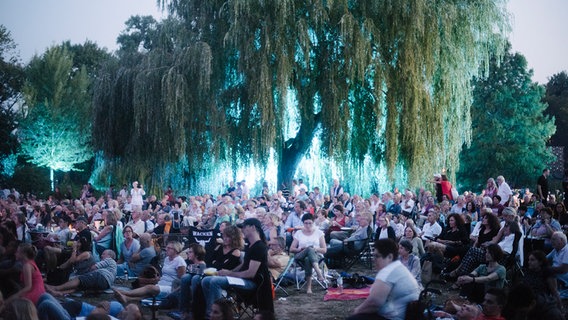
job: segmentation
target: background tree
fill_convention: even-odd
[[[471,109],[472,121],[472,144],[460,154],[461,164],[457,182],[471,190],[478,191],[482,189],[487,178],[503,175],[512,187],[532,187],[544,168],[552,159],[552,154],[547,148],[547,143],[555,131],[554,119],[544,114],[547,106],[542,100],[544,96],[544,88],[531,80],[533,72],[527,69],[526,59],[519,53],[510,53],[510,44],[501,62],[495,58],[491,59],[489,75],[486,79],[474,78],[473,104]]]
[[[68,171],[77,169],[76,165],[81,163],[91,158],[92,154],[90,142],[91,137],[90,133],[91,129],[89,115],[91,103],[91,96],[88,91],[89,79],[85,67],[77,68],[73,66],[73,57],[64,46],[56,46],[49,49],[40,57],[34,56],[26,69],[26,83],[24,88],[26,103],[26,107],[22,111],[22,119],[18,131],[22,154],[29,158],[30,162],[50,169],[51,188],[54,188],[54,170]]]
[[[471,93],[469,79],[478,74],[480,64],[488,63],[490,52],[500,52],[508,23],[505,7],[501,1],[485,0],[473,2],[438,1],[435,7],[427,0],[363,1],[236,0],[230,1],[161,1],[171,17],[157,26],[136,39],[151,35],[151,48],[141,51],[138,44],[138,55],[123,57],[119,67],[110,65],[103,71],[95,90],[95,123],[102,123],[107,113],[124,114],[131,120],[125,125],[124,116],[111,117],[104,126],[96,125],[95,140],[105,156],[100,175],[148,178],[156,184],[163,184],[166,169],[176,166],[173,174],[199,178],[221,162],[228,162],[234,167],[251,162],[266,165],[271,154],[276,156],[279,183],[291,181],[299,161],[310,147],[314,137],[320,138],[323,155],[335,160],[340,167],[360,164],[365,158],[386,166],[390,180],[394,180],[396,169],[402,167],[408,171],[408,184],[415,187],[441,167],[457,168],[459,152],[463,143],[469,142]],[[188,179],[179,188],[193,188],[192,181]],[[119,146],[112,141],[117,136],[126,138]]]
[[[24,79],[23,69],[19,61],[18,55],[15,53],[16,45],[13,40],[9,31],[2,25],[0,25],[0,181],[2,181],[13,173],[13,169],[16,162],[16,155],[18,143],[13,133],[17,123],[14,110],[20,96],[20,92]]]
[[[566,71],[563,71],[552,76],[546,86],[546,94],[544,100],[548,105],[546,112],[546,114],[554,117],[556,126],[558,129],[551,138],[550,145],[557,146],[564,146],[564,154],[566,159],[568,156],[568,136],[566,133],[566,128],[568,128],[568,75]]]

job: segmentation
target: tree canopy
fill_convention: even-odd
[[[13,167],[16,161],[16,154],[18,145],[17,140],[13,132],[17,125],[16,116],[14,109],[20,95],[20,91],[23,85],[24,79],[24,75],[23,68],[19,62],[18,56],[15,52],[16,46],[9,31],[2,25],[0,25],[0,175],[5,176],[10,176],[13,172]]]
[[[439,0],[351,1],[291,0],[265,1],[255,0],[211,1],[164,0],[160,4],[171,13],[168,19],[156,24],[147,19],[130,19],[129,30],[120,37],[123,52],[120,62],[106,65],[95,87],[95,144],[102,152],[101,176],[150,178],[156,183],[163,181],[165,172],[170,169],[174,175],[201,177],[211,172],[211,166],[226,161],[235,167],[249,161],[265,165],[273,153],[279,168],[279,182],[288,182],[293,176],[298,162],[310,147],[315,135],[319,137],[323,154],[342,164],[358,165],[369,157],[373,163],[386,165],[389,180],[394,180],[397,166],[408,170],[408,184],[415,187],[440,167],[458,168],[459,150],[470,141],[471,78],[487,68],[491,53],[499,54],[504,46],[503,36],[508,30],[508,18],[503,0],[459,1]],[[194,181],[188,179],[180,188],[192,188]]]
[[[489,76],[485,79],[475,78],[473,95],[474,99],[471,111],[472,117],[472,133],[473,139],[470,147],[463,150],[461,154],[461,166],[458,183],[474,191],[480,191],[485,185],[480,185],[488,178],[503,175],[511,186],[532,186],[545,167],[552,159],[552,155],[546,144],[555,131],[554,119],[545,114],[547,104],[542,102],[544,95],[544,88],[532,81],[532,70],[527,69],[527,60],[519,53],[506,52],[501,62],[496,58],[491,59]]]
[[[47,50],[41,57],[37,56],[33,57],[26,69],[26,83],[24,89],[26,107],[22,109],[22,119],[17,133],[21,143],[21,151],[33,164],[50,168],[53,188],[53,170],[69,171],[77,169],[76,165],[92,158],[91,139],[91,125],[89,117],[91,104],[91,96],[88,91],[90,81],[85,67],[77,68],[73,67],[73,57],[65,46],[56,46]]]
[[[557,128],[559,128],[551,138],[550,144],[554,146],[564,146],[565,158],[568,158],[568,136],[563,128],[568,128],[568,75],[566,70],[552,76],[546,86],[546,95],[544,100],[549,106],[545,113],[554,117]]]

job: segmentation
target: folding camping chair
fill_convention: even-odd
[[[294,263],[294,258],[295,257],[291,256],[285,268],[275,280],[274,278],[275,287],[275,291],[279,289],[283,291],[286,296],[288,296],[289,295],[287,291],[281,285],[283,280],[285,279],[291,268]]]
[[[304,267],[303,263],[298,260],[294,259],[296,267],[294,269],[294,277],[296,282],[296,286],[297,290],[299,290],[303,288],[303,286],[307,283],[304,281],[299,279],[297,274],[298,268],[300,268],[304,269]],[[325,280],[326,278],[327,280],[328,271],[329,271],[324,257],[320,258],[318,264]],[[313,281],[320,285],[323,289],[327,289],[327,285],[326,280],[323,282],[317,279],[317,275],[314,271],[312,274],[312,281]]]

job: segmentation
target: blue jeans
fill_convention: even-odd
[[[313,265],[319,263],[320,257],[313,247],[309,247],[294,255],[295,260],[301,264],[305,271],[305,275],[306,279],[312,276]]]
[[[43,293],[40,297],[38,301],[37,306],[38,315],[40,320],[71,320],[72,318],[70,315],[56,299],[52,295],[48,293]]]
[[[210,314],[212,304],[217,300],[223,297],[222,292],[223,290],[227,290],[231,287],[237,287],[241,289],[248,290],[255,290],[257,286],[252,280],[247,279],[243,279],[244,286],[230,285],[227,277],[223,276],[211,276],[203,278],[201,283],[206,301],[206,315]]]
[[[196,288],[201,281],[202,277],[201,275],[191,274],[185,274],[181,279],[179,300],[179,308],[181,312],[186,312],[191,310],[191,303],[192,303]]]

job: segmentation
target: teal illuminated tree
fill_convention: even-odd
[[[22,111],[22,118],[18,131],[18,136],[21,143],[21,153],[27,157],[30,162],[50,169],[51,188],[54,189],[54,171],[64,171],[77,170],[76,166],[92,157],[89,111],[90,111],[89,79],[86,69],[73,67],[73,58],[66,48],[61,46],[48,49],[41,57],[35,56],[26,69],[27,80],[24,89],[26,106]]]
[[[458,183],[477,192],[481,190],[487,178],[503,175],[512,187],[523,187],[532,186],[545,167],[552,159],[552,154],[547,148],[547,143],[556,130],[553,118],[544,114],[548,104],[543,103],[544,88],[531,80],[533,70],[528,70],[526,59],[519,53],[506,52],[501,62],[495,58],[491,59],[489,76],[484,79],[476,78],[474,84],[472,112],[472,144],[463,150],[460,157],[461,161]]]
[[[502,51],[508,23],[504,2],[499,0],[453,1],[406,0],[384,1],[258,0],[210,1],[166,0],[160,2],[169,12],[171,17],[159,24],[143,19],[130,20],[131,36],[122,37],[123,48],[120,65],[110,64],[99,77],[95,90],[95,142],[106,158],[105,172],[121,178],[136,176],[158,182],[163,179],[165,169],[175,163],[184,162],[182,175],[200,178],[212,163],[227,161],[236,165],[249,162],[267,164],[270,153],[275,155],[279,183],[291,181],[299,161],[310,147],[316,135],[320,138],[322,154],[344,166],[361,164],[366,158],[386,166],[390,180],[395,179],[395,170],[402,166],[408,173],[409,185],[416,186],[441,167],[457,168],[460,149],[470,138],[471,79],[489,59],[490,53]]]

